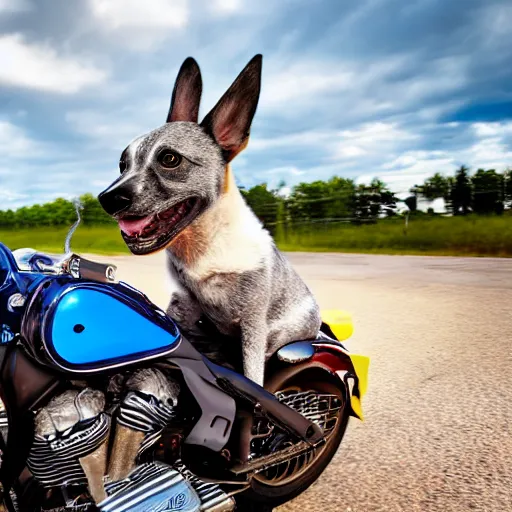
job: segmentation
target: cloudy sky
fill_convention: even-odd
[[[240,183],[249,186],[266,181],[273,185],[284,179],[288,184],[340,175],[367,181],[377,175],[399,193],[437,171],[451,173],[459,164],[503,169],[512,163],[512,2],[505,0],[75,0],[0,0],[0,209],[78,195],[87,191],[98,193],[118,175],[118,156],[131,139],[164,123],[175,77],[182,62],[189,55],[197,59],[203,73],[204,89],[201,111],[205,115],[253,55],[264,54],[262,94],[248,149],[236,158],[233,167]]]

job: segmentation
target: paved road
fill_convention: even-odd
[[[323,308],[345,308],[354,314],[355,332],[349,348],[371,356],[370,390],[365,404],[366,423],[352,421],[344,441],[333,462],[318,483],[295,501],[280,508],[280,512],[302,511],[306,512],[449,511],[512,511],[512,260],[310,254],[291,254],[290,259],[313,290]],[[121,277],[144,290],[158,305],[165,306],[167,298],[163,278],[163,254],[142,258],[111,258],[119,264]]]

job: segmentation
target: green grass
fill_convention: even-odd
[[[30,247],[41,251],[63,253],[64,251],[64,242],[69,228],[47,227],[49,228],[39,228],[12,230],[0,230],[0,241],[12,250],[24,247]],[[71,243],[72,251],[83,253],[108,254],[125,254],[129,253],[116,225],[110,226],[80,227],[74,235]]]
[[[410,222],[406,233],[403,219],[385,220],[373,225],[355,226],[348,224],[312,224],[290,227],[275,235],[279,248],[286,251],[334,252],[355,252],[389,254],[489,256],[512,257],[512,216],[497,217],[413,218]],[[82,227],[77,230],[72,242],[72,247],[75,252],[105,254],[128,254],[127,249],[116,226],[103,226],[99,227]],[[23,247],[30,247],[47,252],[62,252],[67,228],[37,228],[32,229],[8,230],[0,231],[0,241],[12,249]]]
[[[385,220],[373,225],[356,226],[348,224],[314,225],[297,226],[276,237],[280,249],[287,251],[302,251],[353,252],[397,254],[453,255],[476,256],[512,256],[512,216],[494,217],[412,218],[406,232],[404,219]]]

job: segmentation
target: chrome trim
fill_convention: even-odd
[[[19,308],[24,306],[27,298],[20,293],[16,293],[12,295],[11,295],[8,300],[8,309],[10,312],[14,312],[14,308]]]
[[[286,345],[277,351],[277,356],[279,360],[288,363],[297,363],[301,362],[306,361],[312,358],[315,353],[315,349],[311,342],[307,341],[299,341]]]
[[[108,265],[106,269],[106,277],[108,281],[114,282],[116,279],[116,273],[117,267],[113,265],[109,264]]]
[[[80,278],[80,259],[77,255],[76,257],[72,256],[67,262],[67,270],[72,277],[77,279]]]

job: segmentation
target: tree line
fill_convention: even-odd
[[[282,192],[284,182],[277,189],[270,189],[265,183],[248,189],[240,187],[241,192],[248,203],[265,225],[271,226],[283,219],[302,221],[348,218],[371,219],[377,217],[380,212],[387,209],[391,212],[396,206],[396,199],[383,182],[375,178],[370,185],[355,185],[353,180],[338,177],[334,177],[327,181],[317,181],[310,183],[301,183],[293,188],[291,194],[284,196]],[[76,219],[75,207],[72,201],[60,198],[45,204],[22,207],[16,210],[0,210],[0,228],[14,228],[71,225]],[[111,224],[115,222],[105,213],[96,197],[90,194],[80,196],[82,207],[82,220],[85,225]]]
[[[57,226],[70,225],[76,221],[76,211],[74,202],[61,198],[55,200],[41,205],[26,206],[15,210],[0,210],[0,227],[5,228],[40,227],[49,226]],[[96,197],[91,194],[84,194],[79,198],[82,205],[81,217],[85,225],[94,225],[114,223],[110,216],[106,214]]]
[[[284,194],[285,182],[273,189],[264,183],[248,189],[240,187],[241,192],[250,206],[266,227],[273,231],[280,225],[288,223],[342,221],[357,223],[375,222],[379,217],[396,215],[397,206],[400,201],[384,182],[376,178],[369,184],[356,184],[352,179],[335,176],[331,179],[300,183]],[[421,197],[430,200],[443,197],[448,210],[455,215],[474,214],[501,214],[512,205],[512,172],[479,169],[472,175],[467,167],[461,166],[452,177],[437,173],[410,190],[411,196],[403,201],[411,211],[417,211],[417,200]],[[70,201],[60,198],[46,204],[23,207],[16,210],[0,210],[0,228],[14,228],[71,225],[76,219],[75,205]],[[104,211],[96,198],[91,194],[85,194],[79,198],[83,206],[82,218],[85,225],[114,224],[113,220]]]
[[[482,214],[501,214],[512,206],[512,171],[498,172],[494,169],[485,170],[479,168],[473,175],[467,166],[462,166],[456,171],[454,176],[446,176],[440,173],[435,174],[426,180],[423,184],[414,186],[410,191],[416,199],[419,196],[431,200],[443,198],[448,210],[455,215],[465,215],[469,213]]]

